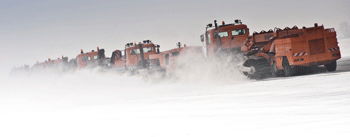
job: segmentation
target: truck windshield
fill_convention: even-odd
[[[232,30],[231,34],[232,32],[232,36],[241,35],[242,35],[246,34],[246,30],[244,29],[235,29],[237,30]]]
[[[138,49],[132,49],[134,50],[130,50],[130,55],[133,55],[140,54],[140,50]]]
[[[155,51],[154,50],[154,48],[152,47],[144,47],[143,49],[144,53],[151,52]]]
[[[218,34],[221,38],[226,37],[228,37],[228,32],[226,31],[224,32],[219,32]]]
[[[155,51],[154,50],[154,47],[144,47],[143,50],[144,53],[151,52]],[[130,50],[130,55],[133,55],[140,54],[140,50],[138,49],[132,49],[134,50]]]
[[[82,57],[82,62],[83,62],[87,61],[87,57]]]
[[[99,59],[98,58],[98,55],[94,55],[93,58],[95,60]]]

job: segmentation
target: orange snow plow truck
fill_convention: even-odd
[[[159,45],[155,45],[152,41],[148,40],[144,40],[143,42],[138,44],[134,43],[127,43],[125,46],[125,50],[115,50],[112,54],[110,62],[111,65],[112,63],[111,69],[116,71],[119,72],[124,72],[128,71],[134,73],[138,73],[139,70],[147,68],[149,65],[149,56],[153,54],[156,54],[156,47],[159,48]]]
[[[222,25],[218,25],[216,20],[214,21],[214,28],[212,28],[213,26],[211,23],[206,26],[206,29],[205,34],[200,35],[201,39],[201,42],[204,42],[206,49],[206,53],[207,57],[213,57],[224,56],[233,55],[239,53],[241,53],[241,48],[247,40],[247,38],[249,35],[249,30],[247,26],[248,25],[243,24],[241,20],[235,19],[234,23],[228,24],[226,24],[223,20]]]
[[[40,62],[39,64],[38,60],[30,69],[31,72],[41,72],[45,71],[46,72],[55,72],[59,71],[61,72],[68,71],[68,57],[64,57],[62,54],[62,57],[53,60],[49,58],[47,58],[49,59],[44,61],[46,62]]]
[[[157,73],[162,75],[163,76],[168,76],[172,75],[173,72],[187,64],[183,61],[186,61],[200,59],[204,58],[202,47],[198,46],[186,46],[186,44],[185,43],[182,47],[180,42],[177,43],[177,48],[161,52],[157,51],[157,54],[154,54],[149,56],[150,62],[150,66],[148,67],[147,74],[152,74]]]
[[[287,77],[299,73],[311,72],[319,67],[325,67],[329,71],[335,71],[337,66],[336,61],[341,58],[340,52],[334,28],[325,29],[323,25],[319,27],[316,22],[314,26],[309,28],[304,27],[300,29],[297,27],[281,29],[275,28],[275,30],[263,31],[259,33],[254,32],[252,36],[250,36],[245,44],[241,49],[248,58],[243,64],[238,66],[240,71],[245,75],[253,79],[259,79],[268,76],[279,76],[283,75]]]
[[[74,59],[76,60],[71,60],[69,64],[71,65],[74,64],[73,66],[74,66],[79,69],[86,68],[93,68],[98,66],[103,67],[104,67],[108,66],[109,60],[109,58],[106,58],[104,49],[99,49],[101,48],[97,47],[97,51],[91,50],[91,52],[86,52],[85,54],[81,48],[81,54],[77,55],[78,56]]]

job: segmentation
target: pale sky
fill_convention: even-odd
[[[0,46],[3,51],[1,55],[1,63],[0,65],[2,73],[7,73],[15,66],[20,66],[23,64],[28,64],[32,66],[36,61],[42,62],[49,57],[53,59],[60,57],[63,55],[74,59],[81,49],[85,51],[95,50],[97,46],[106,50],[106,56],[110,56],[112,51],[116,49],[123,49],[125,44],[131,42],[139,42],[143,40],[149,39],[160,45],[162,51],[173,48],[177,42],[181,42],[191,46],[202,46],[199,36],[205,31],[206,24],[211,23],[215,20],[219,22],[224,21],[228,23],[232,22],[236,19],[240,19],[249,27],[251,32],[272,29],[275,27],[279,27],[283,28],[287,26],[291,27],[295,25],[300,27],[304,26],[309,27],[316,23],[322,24],[327,28],[334,28],[337,30],[341,22],[346,22],[350,23],[350,0],[291,0],[287,1],[277,0],[266,0],[262,1],[258,0],[217,0],[213,1],[193,0],[178,0],[174,1],[156,0],[134,0],[122,1],[102,0],[98,1],[88,0],[62,0],[58,1],[50,0],[13,0],[9,1],[3,0],[0,3]],[[338,39],[343,34],[338,34]]]

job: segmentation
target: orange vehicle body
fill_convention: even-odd
[[[129,43],[125,46],[125,50],[121,51],[122,50],[115,50],[112,54],[111,60],[112,68],[118,71],[127,71],[125,70],[135,71],[141,69],[145,67],[149,64],[148,59],[149,61],[149,56],[153,54],[156,54],[156,45],[151,42],[152,41],[146,40],[142,43],[137,44]]]
[[[283,71],[285,76],[289,76],[294,74],[304,69],[297,69],[297,67],[316,67],[320,65],[324,65],[328,71],[335,71],[336,67],[336,60],[340,59],[341,57],[335,31],[333,28],[325,29],[324,26],[318,26],[316,23],[315,26],[308,28],[304,27],[300,29],[296,27],[290,28],[285,28],[284,30],[278,29],[275,31],[271,30],[267,32],[255,33],[252,36],[242,48],[242,50],[246,55],[250,56],[248,60],[243,64],[247,67],[252,67],[248,65],[254,60],[264,59],[269,65],[272,73],[278,73],[278,71]],[[253,69],[257,70],[260,68],[255,68]]]
[[[84,53],[82,49],[81,52],[81,54],[77,55],[76,60],[76,64],[78,69],[89,67],[89,68],[93,67],[100,66],[102,62],[102,59],[105,59],[104,49],[101,49],[97,48],[97,51],[92,50],[91,52]]]
[[[248,30],[247,25],[243,24],[240,20],[235,20],[235,23],[229,24],[225,24],[223,21],[222,25],[218,26],[215,19],[214,24],[215,22],[215,28],[207,30],[205,34],[201,36],[201,41],[205,43],[206,47],[206,53],[208,57],[217,56],[218,56],[218,54],[226,53],[230,54],[240,52],[241,48],[244,44],[246,42],[247,38],[249,35],[249,28]],[[212,27],[212,24],[208,24],[206,29]]]
[[[38,61],[35,65],[34,63],[33,67],[29,70],[31,70],[31,72],[37,71],[36,72],[46,71],[47,72],[60,70],[58,71],[64,71],[68,70],[68,57],[63,57],[62,55],[62,58],[59,58],[55,60],[50,59],[50,58],[44,62],[39,63]]]
[[[276,60],[278,69],[283,69],[281,61],[286,56],[291,66],[304,66],[321,65],[328,64],[337,60],[341,58],[340,51],[336,37],[336,33],[334,29],[326,29],[322,26],[317,27],[301,29],[294,32],[295,37],[288,38],[282,39],[278,39],[274,41],[276,53]],[[277,34],[281,37],[288,35],[288,31],[283,31]]]
[[[170,75],[171,74],[177,69],[186,63],[187,62],[182,63],[179,61],[186,61],[187,59],[194,58],[204,58],[202,47],[198,46],[183,46],[185,47],[181,47],[165,51],[161,52],[157,54],[150,55],[151,65],[152,68],[155,69],[160,72],[164,72],[166,75]]]
[[[49,60],[45,62],[45,67],[48,68],[54,68],[66,65],[68,64],[68,57],[63,57],[62,55],[62,58],[59,58],[55,60],[47,59]]]

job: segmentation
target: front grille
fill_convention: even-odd
[[[323,38],[319,39],[309,40],[309,47],[310,55],[313,55],[325,53],[326,49],[325,51],[325,43]]]

